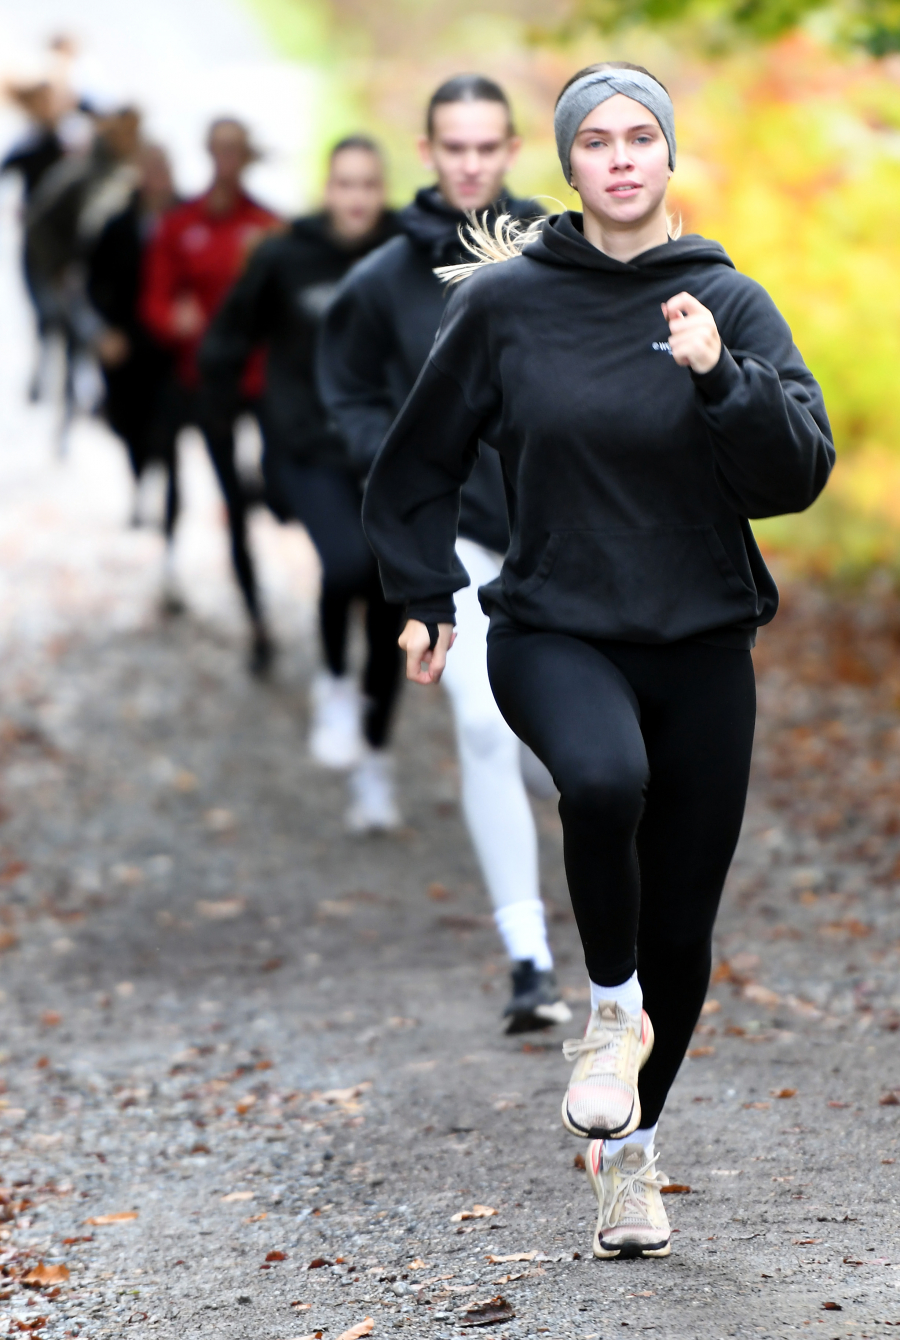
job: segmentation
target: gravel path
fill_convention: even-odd
[[[375,1335],[604,1338],[640,1329],[674,1340],[731,1336],[877,1336],[900,1324],[897,1164],[900,912],[900,605],[875,582],[856,611],[811,588],[790,587],[783,614],[759,646],[761,720],[750,810],[724,905],[708,1008],[661,1127],[662,1168],[688,1190],[667,1200],[677,1235],[669,1261],[613,1264],[591,1260],[592,1198],[557,1110],[567,1072],[557,1037],[507,1038],[499,1028],[507,976],[459,814],[452,738],[444,699],[408,691],[398,734],[406,828],[393,840],[350,841],[341,834],[342,781],[312,768],[303,748],[315,566],[302,537],[260,517],[255,532],[283,650],[275,683],[261,688],[244,677],[241,622],[227,573],[218,504],[200,448],[187,451],[189,509],[181,555],[192,613],[168,624],[155,614],[158,539],[123,528],[128,492],[119,450],[98,428],[81,427],[67,463],[52,463],[42,411],[15,411],[7,397],[0,535],[0,1335],[335,1338],[371,1317]],[[552,803],[537,805],[552,931],[566,993],[580,1015],[588,996],[563,882],[559,823]]]

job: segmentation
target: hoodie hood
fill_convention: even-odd
[[[412,203],[400,211],[397,217],[400,228],[417,250],[427,255],[432,266],[453,264],[469,257],[459,236],[459,230],[470,222],[469,216],[446,202],[435,186],[419,189]],[[533,201],[516,200],[504,194],[486,210],[491,223],[499,214],[508,213],[523,220],[540,214]]]
[[[569,211],[544,220],[540,236],[525,247],[523,254],[541,262],[567,268],[585,268],[609,272],[656,275],[667,269],[682,269],[687,264],[705,263],[719,265],[734,269],[734,265],[721,245],[695,234],[691,234],[650,249],[627,262],[616,260],[592,245],[583,234],[583,214]]]

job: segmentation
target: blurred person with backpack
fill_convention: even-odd
[[[197,355],[207,329],[256,245],[279,225],[278,217],[247,194],[242,183],[245,172],[259,156],[245,124],[227,116],[211,123],[206,143],[213,165],[213,180],[206,192],[168,212],[148,246],[138,313],[152,335],[175,355],[177,395],[171,409],[172,427],[195,422],[203,433],[226,504],[233,567],[251,625],[250,672],[263,677],[269,672],[274,652],[263,609],[247,535],[248,509],[253,500],[236,464],[235,423],[240,414],[255,411],[264,387],[264,355],[259,348],[249,354],[240,374],[240,396],[223,412],[223,404],[210,402],[201,392]]]

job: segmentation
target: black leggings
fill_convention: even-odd
[[[596,641],[530,630],[503,619],[494,619],[488,638],[488,666],[495,698],[508,723],[548,767],[559,790],[567,879],[591,981],[606,987],[622,983],[637,969],[657,1041],[639,1080],[643,1126],[655,1123],[686,1051],[708,987],[714,919],[743,818],[755,720],[755,682],[750,652],[690,642],[656,646]]]
[[[356,598],[365,601],[365,623],[368,652],[364,675],[364,691],[367,699],[364,728],[367,740],[375,748],[385,745],[393,709],[399,689],[402,661],[397,641],[401,630],[403,607],[385,602],[378,574],[377,564],[361,527],[361,492],[353,476],[336,467],[309,465],[289,459],[267,460],[265,475],[280,509],[305,526],[318,553],[323,569],[319,610],[322,640],[326,662],[332,674],[341,675],[345,670],[350,605]]]
[[[248,516],[251,506],[261,499],[251,497],[237,467],[234,429],[237,416],[233,419],[207,413],[201,398],[199,417],[200,425],[225,502],[229,529],[233,569],[251,621],[258,626],[262,623],[262,610],[256,573],[248,542]],[[241,404],[239,412],[253,412],[254,405],[250,402]]]

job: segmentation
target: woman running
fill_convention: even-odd
[[[206,330],[260,239],[280,226],[277,217],[247,194],[242,181],[248,168],[259,156],[245,124],[227,116],[211,123],[206,144],[214,169],[212,184],[202,196],[179,205],[167,214],[148,245],[138,314],[150,333],[176,356],[176,383],[168,412],[172,435],[189,422],[200,426],[226,503],[233,567],[251,625],[250,672],[261,677],[269,674],[274,654],[247,534],[251,497],[237,466],[234,428],[240,414],[255,411],[264,388],[264,352],[255,349],[242,370],[239,399],[224,416],[217,405],[208,405],[200,387],[197,354]]]
[[[172,372],[172,354],[154,339],[138,319],[141,272],[146,250],[165,212],[174,206],[176,199],[167,154],[158,144],[143,144],[138,155],[139,182],[126,208],[107,221],[88,259],[87,293],[103,325],[94,342],[106,390],[104,412],[108,423],[127,448],[134,484],[132,524],[141,525],[141,485],[150,464],[158,461],[166,471],[166,498],[163,528],[166,546],[162,601],[163,613],[179,613],[183,606],[174,581],[174,539],[179,507],[176,437],[164,409]]]
[[[748,519],[805,509],[823,489],[835,457],[821,393],[773,302],[759,285],[737,272],[721,246],[697,236],[670,237],[664,201],[676,151],[672,102],[663,86],[641,67],[607,62],[579,72],[563,89],[554,114],[557,146],[565,177],[581,197],[583,213],[565,212],[515,237],[508,230],[476,242],[486,263],[460,267],[468,277],[451,302],[429,362],[382,448],[369,480],[363,523],[379,558],[387,599],[409,602],[403,636],[408,678],[427,685],[439,680],[453,638],[454,592],[469,580],[453,553],[460,492],[482,440],[500,452],[511,501],[512,539],[501,575],[479,592],[491,622],[487,654],[492,687],[508,723],[547,765],[560,792],[566,872],[590,981],[592,1008],[584,1037],[563,1047],[575,1066],[561,1107],[565,1128],[591,1140],[587,1165],[599,1205],[594,1255],[667,1256],[671,1243],[654,1146],[657,1123],[701,1009],[708,983],[713,924],[744,811],[755,715],[752,649],[757,628],[774,617],[778,594],[755,543]]]
[[[402,608],[384,601],[373,554],[361,528],[362,490],[356,473],[347,466],[345,444],[330,425],[316,390],[313,363],[319,325],[341,279],[357,261],[396,232],[394,216],[385,206],[385,168],[379,146],[363,135],[342,139],[331,151],[323,211],[294,221],[283,235],[262,241],[216,316],[201,346],[199,362],[209,401],[226,407],[236,396],[243,367],[255,347],[267,346],[267,376],[259,416],[264,443],[263,468],[270,505],[281,518],[304,524],[323,565],[318,618],[326,670],[315,677],[310,751],[319,763],[337,769],[350,769],[347,827],[356,833],[398,828],[402,819],[394,795],[393,762],[388,745],[393,708],[403,676],[396,640],[402,624]],[[346,666],[351,606],[358,600],[364,601],[367,655],[364,677],[364,746],[360,739],[360,705],[357,687]]]

